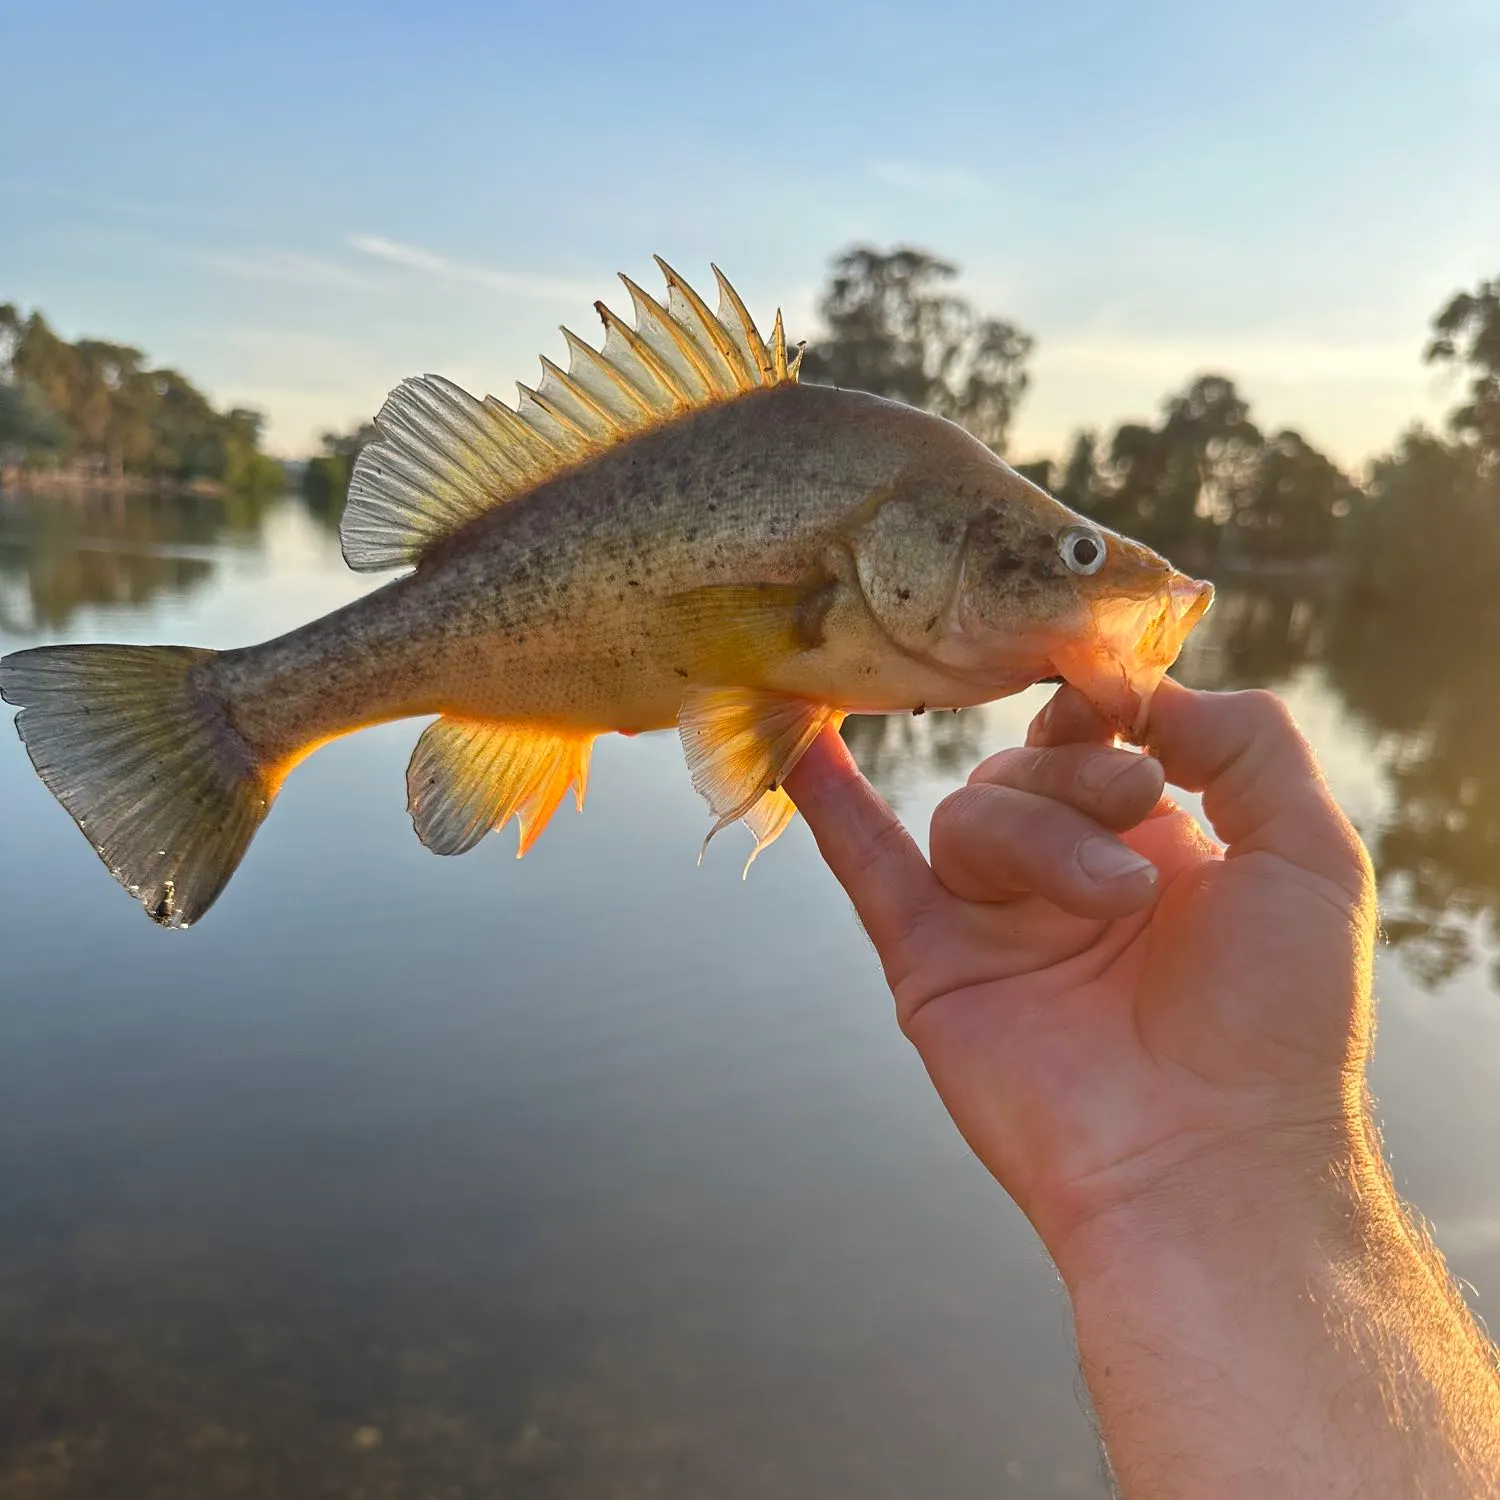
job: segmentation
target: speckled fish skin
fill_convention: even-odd
[[[1053,674],[1049,636],[1088,627],[1079,617],[1088,579],[1071,580],[1056,555],[1055,532],[1076,518],[954,425],[878,397],[791,384],[705,411],[644,437],[477,519],[403,578],[276,641],[219,656],[213,664],[247,741],[271,765],[296,760],[310,745],[379,721],[437,713],[603,732],[663,729],[675,725],[685,683],[742,685],[802,696],[858,713],[972,706]],[[685,631],[674,601],[686,591],[733,584],[790,586],[806,595],[797,651],[783,659],[736,658],[732,646]],[[996,643],[945,643],[969,527],[983,525],[978,565],[991,569],[982,600]],[[1110,577],[1111,589],[1159,592],[1169,566],[1141,549]],[[858,576],[884,514],[898,545]]]
[[[570,786],[582,806],[590,745],[599,734],[679,727],[692,779],[723,825],[744,818],[764,848],[794,813],[779,783],[820,730],[850,712],[905,712],[979,704],[1061,674],[1125,729],[1140,727],[1152,691],[1213,594],[1148,550],[1067,510],[951,422],[866,394],[797,384],[779,321],[767,345],[725,281],[717,317],[664,265],[673,300],[669,311],[627,281],[638,311],[632,331],[600,305],[610,339],[596,352],[569,336],[577,373],[556,370],[512,412],[429,376],[404,383],[377,418],[383,438],[360,455],[342,527],[346,558],[364,570],[409,563],[412,571],[343,609],[270,642],[233,651],[99,646],[37,648],[0,661],[0,696],[22,708],[16,722],[35,765],[116,877],[163,926],[189,926],[217,898],[291,768],[326,740],[385,720],[433,716],[408,769],[408,801],[418,834],[435,853],[460,853],[515,817],[524,854]]]
[[[601,732],[669,728],[675,723],[684,683],[734,680],[870,711],[983,701],[975,684],[895,650],[850,584],[849,546],[861,523],[916,470],[986,469],[998,489],[1016,480],[960,429],[859,393],[790,385],[690,416],[482,516],[402,579],[281,639],[219,657],[213,666],[234,704],[237,725],[260,755],[274,763],[298,756],[306,745],[383,719],[447,713]],[[801,588],[812,602],[803,651],[787,661],[716,661],[702,639],[684,633],[670,601],[693,588],[776,583]]]

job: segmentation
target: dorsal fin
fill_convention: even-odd
[[[544,358],[538,388],[521,387],[516,411],[487,396],[482,402],[440,376],[408,378],[388,397],[375,421],[381,437],[362,451],[353,470],[341,526],[342,553],[351,568],[367,572],[412,563],[476,516],[649,429],[753,390],[796,381],[800,348],[789,361],[780,312],[767,344],[725,276],[714,266],[721,301],[715,314],[676,272],[657,256],[668,289],[665,307],[622,274],[635,311],[634,328],[596,302],[606,334],[598,351],[563,328],[570,355],[567,372]]]

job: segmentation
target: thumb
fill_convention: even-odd
[[[1202,793],[1204,812],[1231,859],[1250,852],[1269,853],[1332,883],[1355,902],[1367,899],[1372,883],[1369,858],[1355,830],[1335,802],[1312,751],[1280,698],[1261,690],[1225,694],[1193,691],[1165,678],[1153,696],[1147,732],[1147,746],[1161,761],[1168,780],[1184,789]]]

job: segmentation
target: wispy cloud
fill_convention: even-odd
[[[349,237],[346,243],[352,249],[368,257],[414,272],[518,295],[588,305],[598,294],[599,288],[585,283],[528,272],[480,266],[374,235],[357,234]]]
[[[986,202],[994,196],[991,186],[979,176],[960,166],[927,164],[902,160],[885,160],[871,164],[868,170],[870,177],[880,184],[909,193],[967,203]]]
[[[337,288],[363,291],[375,289],[376,281],[359,270],[336,262],[285,250],[269,249],[244,252],[205,252],[193,257],[207,268],[236,278],[317,289]]]

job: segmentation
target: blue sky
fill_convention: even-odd
[[[783,305],[793,334],[814,332],[817,290],[831,254],[852,240],[919,243],[959,262],[973,300],[1022,324],[1039,342],[1015,444],[1020,455],[1060,450],[1072,428],[1150,415],[1168,390],[1210,367],[1237,377],[1264,423],[1291,424],[1347,462],[1377,451],[1413,417],[1440,412],[1452,390],[1419,360],[1427,319],[1451,290],[1500,273],[1500,0],[1364,0],[1360,3],[1122,3],[685,6],[432,4],[48,4],[7,5],[0,16],[0,298],[42,308],[63,332],[129,340],[199,380],[218,398],[266,410],[274,449],[305,453],[320,430],[365,419],[401,376],[428,369],[499,394],[535,374],[538,352],[561,358],[560,321],[591,337],[592,298],[617,299],[616,270],[644,278],[657,251],[696,281],[716,259],[759,316]]]

